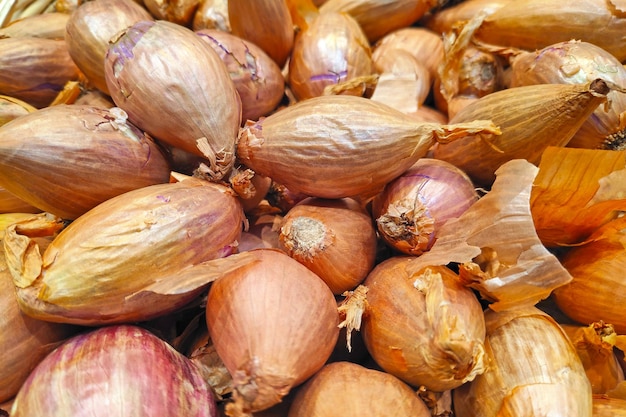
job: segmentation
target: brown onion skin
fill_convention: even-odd
[[[109,91],[106,83],[103,62],[109,46],[109,41],[122,30],[138,21],[147,20],[152,20],[153,16],[143,7],[133,0],[94,0],[83,3],[71,14],[65,30],[65,40],[70,55],[87,79],[89,83],[99,90],[108,95]]]
[[[458,217],[479,199],[472,181],[462,170],[447,162],[430,158],[421,158],[403,174],[386,185],[385,189],[372,200],[372,215],[376,222],[379,234],[391,247],[407,255],[419,255],[430,248],[436,240],[438,230],[449,219]]]
[[[126,325],[114,325],[85,332],[67,341],[47,356],[30,375],[16,396],[11,412],[12,417],[43,415],[53,417],[86,415],[95,416],[172,416],[217,417],[217,410],[214,394],[202,378],[197,368],[188,359],[152,333],[138,326]]]
[[[429,390],[441,392],[459,387],[468,379],[472,379],[482,368],[482,346],[485,336],[485,326],[480,303],[473,291],[462,285],[454,272],[444,266],[430,267],[431,272],[441,274],[442,292],[428,290],[424,293],[413,285],[416,280],[426,269],[411,270],[411,256],[394,256],[378,264],[363,283],[368,289],[366,296],[367,303],[361,329],[366,346],[372,357],[382,369],[415,387],[424,386]],[[429,318],[438,314],[430,311],[427,299],[435,296],[439,302],[436,310],[443,314],[435,319]],[[451,331],[459,332],[453,339],[450,335]],[[446,304],[449,308],[441,309]]]
[[[117,115],[110,110],[86,105],[58,105],[45,108],[11,121],[0,128],[0,185],[30,205],[67,219],[74,219],[108,199],[128,191],[150,185],[169,182],[170,163],[160,148],[153,140],[132,124],[119,120]]]
[[[347,82],[357,77],[371,75],[374,71],[370,47],[366,37],[356,20],[349,15],[336,12],[317,13],[306,29],[300,32],[296,38],[289,63],[288,82],[291,89],[298,99],[302,100],[322,95],[325,87],[340,83]],[[363,95],[363,87],[359,87],[343,91],[342,94]]]
[[[65,41],[61,40],[32,37],[0,38],[0,94],[7,95],[24,101],[37,108],[47,107],[68,82],[78,80],[79,76],[79,70],[69,54]]]
[[[234,380],[234,406],[236,411],[253,412],[264,410],[278,403],[295,386],[303,382],[320,369],[331,355],[339,335],[339,316],[334,296],[326,284],[311,271],[281,251],[273,249],[256,249],[230,257],[249,257],[251,261],[237,269],[224,274],[213,283],[208,293],[206,314],[207,326],[215,347]]]
[[[203,29],[195,32],[215,50],[227,67],[241,99],[242,111],[242,122],[249,120],[256,120],[274,110],[283,98],[285,87],[285,80],[280,68],[261,48],[251,42],[235,35],[216,29]]]
[[[24,314],[20,309],[15,296],[15,291],[12,278],[6,266],[4,255],[4,251],[0,249],[0,309],[1,313],[0,318],[0,364],[0,403],[13,398],[36,365],[59,344],[79,331],[79,327],[63,324],[53,323],[35,319]]]
[[[289,210],[284,217],[280,231],[279,239],[282,250],[317,274],[330,288],[335,295],[353,289],[362,282],[374,266],[377,246],[377,235],[370,216],[357,201],[349,198],[339,199],[329,199],[307,198]]]
[[[382,417],[431,417],[430,410],[411,387],[392,375],[375,369],[369,369],[359,364],[343,361],[327,364],[303,385],[297,392],[289,409],[288,417],[355,417],[359,416]]]

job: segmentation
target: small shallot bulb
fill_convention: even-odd
[[[282,99],[284,94],[285,80],[278,65],[260,48],[251,42],[229,33],[215,29],[203,29],[195,32],[216,51],[228,69],[230,76],[234,83],[241,100],[242,108],[242,121],[251,120],[256,120],[274,110]]]
[[[13,404],[10,415],[14,417],[38,416],[61,417],[82,415],[96,417],[137,417],[162,416],[217,417],[216,399],[194,364],[164,341],[146,329],[130,325],[115,325],[88,331],[69,339],[47,356],[33,371],[20,389]]]
[[[327,364],[301,387],[297,392],[289,409],[288,417],[359,417],[363,416],[374,417],[430,417],[431,413],[423,401],[411,387],[393,375],[374,369],[369,369],[361,365],[344,361]]]
[[[206,158],[212,179],[220,180],[231,170],[235,160],[234,151],[237,134],[241,123],[241,100],[225,65],[216,52],[192,30],[174,23],[162,21],[140,21],[129,27],[112,40],[105,58],[105,78],[113,101],[128,114],[129,120],[153,137],[170,145]]]
[[[206,304],[206,319],[209,332],[215,348],[233,378],[233,401],[226,406],[226,413],[230,416],[250,416],[252,412],[262,411],[280,402],[294,386],[301,384],[321,368],[331,355],[339,335],[339,317],[335,298],[326,284],[311,271],[279,250],[271,249],[258,249],[229,256],[222,261],[241,263],[238,267],[226,268],[223,274],[211,285]]]
[[[626,312],[623,307],[626,302],[626,290],[623,273],[626,260],[626,218],[621,217],[607,223],[601,227],[588,238],[585,243],[571,248],[562,258],[563,265],[573,277],[572,282],[554,290],[555,301],[560,310],[571,319],[583,324],[587,324],[601,320],[607,323],[612,324],[618,334],[626,334]]]
[[[94,0],[83,3],[70,16],[65,29],[65,40],[70,55],[87,79],[89,84],[108,95],[109,91],[106,83],[104,71],[104,59],[108,49],[109,42],[118,32],[139,21],[154,19],[148,11],[133,0]]]
[[[284,217],[279,236],[281,247],[292,257],[314,272],[325,281],[334,294],[341,294],[345,291],[353,289],[364,280],[368,273],[373,269],[376,255],[377,241],[376,232],[370,216],[362,209],[357,201],[349,198],[331,200],[312,198],[307,198],[289,210]]]
[[[361,288],[365,288],[365,304],[362,320],[363,339],[371,356],[382,369],[415,387],[424,386],[429,390],[440,392],[456,388],[473,379],[485,370],[484,351],[485,326],[481,305],[473,291],[462,284],[456,273],[444,266],[414,268],[412,264],[414,257],[399,256],[390,258],[378,264],[365,281],[353,294],[362,294]],[[350,303],[351,299],[358,300],[349,294],[346,303]]]
[[[371,198],[381,191],[388,182],[400,175],[421,157],[427,154],[435,142],[453,143],[458,138],[465,139],[466,135],[486,137],[500,134],[499,127],[487,119],[473,119],[467,123],[444,125],[422,122],[390,106],[363,97],[348,95],[325,95],[304,100],[273,113],[257,122],[247,123],[240,131],[237,146],[237,156],[241,163],[260,174],[266,176],[287,187],[290,191],[316,197],[329,198],[358,197]]]
[[[299,33],[295,41],[289,63],[288,82],[294,94],[300,100],[322,95],[325,87],[340,83],[345,83],[363,76],[370,76],[373,72],[373,67],[369,43],[362,30],[354,18],[349,15],[336,12],[318,13],[306,29]],[[345,90],[341,93],[346,94],[360,95],[364,93],[362,83],[358,83],[354,88]]]
[[[448,219],[458,217],[474,203],[478,200],[478,195],[471,180],[462,170],[447,162],[429,158],[421,158],[401,176],[387,184],[385,188],[372,202],[372,214],[376,222],[379,235],[393,248],[407,255],[419,255],[430,248],[436,239],[438,230]]]

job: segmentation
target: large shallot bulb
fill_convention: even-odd
[[[240,253],[221,260],[226,265],[231,264],[212,285],[207,298],[206,317],[209,333],[215,348],[232,377],[234,385],[233,401],[227,405],[226,411],[229,416],[250,416],[252,412],[264,410],[278,403],[295,386],[305,381],[321,368],[331,355],[339,335],[339,317],[335,298],[327,285],[314,273],[279,250],[271,249],[258,249]]]
[[[129,120],[153,137],[173,146],[205,158],[212,178],[216,180],[222,179],[233,167],[235,142],[241,121],[241,100],[225,65],[216,52],[192,30],[168,21],[147,21],[143,20],[128,27],[111,40],[105,59],[105,80],[113,101],[128,114]]]
[[[458,276],[450,269],[444,266],[413,268],[414,257],[398,256],[383,261],[369,274],[364,283],[351,293],[339,308],[347,314],[345,324],[350,332],[353,323],[359,325],[358,320],[352,320],[358,310],[362,310],[362,324],[363,340],[372,357],[382,369],[416,387],[423,386],[428,390],[440,392],[456,388],[473,379],[485,370],[484,351],[485,324],[483,318],[481,305],[475,294],[461,283]]]
[[[48,355],[33,371],[20,389],[13,404],[10,415],[14,417],[30,416],[64,417],[70,416],[115,417],[183,416],[188,417],[217,417],[217,409],[214,395],[193,363],[151,332],[140,327],[129,325],[116,325],[96,329],[73,337]]]

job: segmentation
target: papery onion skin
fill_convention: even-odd
[[[354,417],[366,415],[372,417],[430,417],[431,413],[428,408],[411,387],[392,375],[375,369],[369,369],[361,365],[345,361],[327,364],[311,378],[298,390],[290,407],[288,417]]]
[[[411,265],[413,257],[397,256],[379,263],[366,279],[363,285],[368,288],[366,296],[367,303],[362,323],[363,338],[372,357],[381,368],[415,387],[424,386],[429,390],[441,392],[458,387],[471,380],[484,371],[483,364],[485,328],[481,305],[474,293],[460,282],[457,275],[445,266],[430,267],[412,270]]]
[[[74,219],[108,199],[131,190],[168,181],[170,169],[169,162],[159,146],[139,129],[127,121],[123,112],[85,105],[58,105],[45,108],[11,121],[0,128],[0,185],[21,199],[33,206],[67,219]]]
[[[331,200],[307,198],[288,211],[284,217],[280,230],[279,239],[282,249],[293,258],[307,267],[325,281],[335,295],[353,289],[362,282],[374,266],[377,247],[377,236],[372,220],[368,213],[360,207],[359,203],[352,199],[337,199]]]
[[[269,113],[277,107],[283,97],[285,89],[285,80],[278,65],[258,46],[235,35],[216,29],[203,29],[195,32],[216,51],[228,69],[241,100],[242,108],[242,121],[251,120],[256,120]]]
[[[311,98],[282,109],[255,123],[248,123],[240,132],[236,155],[244,165],[286,187],[292,192],[323,198],[337,198],[363,196],[372,197],[383,189],[385,184],[405,171],[418,159],[426,155],[435,141],[452,141],[467,134],[499,134],[499,128],[488,120],[473,120],[469,123],[454,125],[441,125],[433,123],[423,123],[391,107],[366,98],[347,95],[330,95]],[[394,159],[393,164],[384,158],[385,154]]]
[[[96,0],[82,3],[70,16],[65,29],[65,40],[69,54],[88,80],[89,84],[108,95],[109,91],[106,83],[103,64],[108,48],[110,40],[121,31],[139,21],[153,20],[153,16],[143,7],[133,0]]]
[[[270,249],[258,249],[231,256],[227,259],[250,257],[248,264],[225,274],[213,283],[208,294],[206,316],[209,333],[216,349],[233,378],[234,384],[234,400],[227,409],[227,415],[244,415],[266,409],[278,403],[295,386],[303,382],[320,369],[331,355],[339,334],[339,317],[334,296],[326,284],[311,271],[281,251]]]
[[[171,282],[173,287],[180,279],[181,271],[205,261],[227,256],[234,252],[244,221],[243,211],[233,192],[225,186],[207,181],[196,179],[141,188],[107,200],[73,222],[58,235],[42,255],[40,278],[12,270],[21,309],[31,316],[52,321],[89,325],[98,325],[148,320],[176,310],[195,298],[204,288],[198,285],[189,291],[175,294],[163,294],[149,289],[152,284]],[[5,238],[5,249],[16,250],[20,247]]]
[[[506,310],[497,313],[488,309],[485,314],[487,333],[485,344],[488,367],[482,375],[453,391],[454,413],[459,417],[527,417],[554,415],[592,417],[592,400],[591,387],[576,351],[562,329],[550,316],[533,306]]]
[[[129,120],[154,138],[191,153],[205,157],[214,180],[220,180],[230,171],[234,163],[234,148],[241,120],[241,100],[224,64],[215,51],[190,29],[167,21],[140,21],[129,27],[111,42],[105,58],[105,79],[112,98],[116,105],[128,113]]]
[[[0,364],[0,404],[14,397],[34,367],[61,342],[75,334],[79,330],[76,326],[54,323],[34,319],[22,313],[17,302],[12,278],[6,266],[4,252],[0,247],[0,309],[1,313],[0,318]]]
[[[474,203],[478,200],[478,195],[471,180],[462,170],[447,162],[430,158],[421,158],[403,174],[386,185],[385,189],[372,200],[372,216],[376,221],[379,234],[391,247],[407,255],[419,255],[430,248],[435,241],[438,230],[448,219],[458,217]]]
[[[593,395],[593,417],[626,417],[626,400],[619,398],[614,398],[604,395]]]
[[[16,396],[11,412],[12,417],[43,415],[53,417],[86,415],[95,417],[164,416],[217,417],[215,398],[194,364],[164,341],[143,328],[130,325],[115,325],[88,331],[67,341],[47,356],[31,374]]]
[[[296,38],[289,62],[288,83],[298,100],[303,100],[324,94],[324,89],[329,86],[349,82],[360,76],[369,76],[374,72],[369,43],[361,28],[355,19],[349,15],[336,12],[325,12],[316,15],[305,30],[301,31]],[[342,94],[364,95],[363,87],[357,86],[357,88],[342,91]]]
[[[401,49],[392,49],[385,54],[374,57],[375,68],[379,74],[375,89],[370,98],[375,101],[379,101],[398,109],[404,113],[413,115],[421,108],[431,92],[432,80],[430,73],[426,67],[422,64],[410,53]]]

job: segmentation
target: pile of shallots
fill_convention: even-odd
[[[465,417],[626,416],[626,284],[623,279],[626,257],[626,7],[617,0],[517,0],[7,0],[0,5],[0,413],[13,417],[273,416],[290,417]]]

